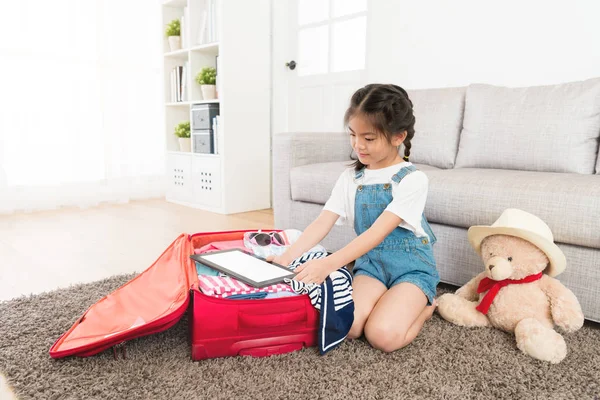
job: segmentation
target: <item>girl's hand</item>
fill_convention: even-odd
[[[292,262],[288,260],[286,256],[285,258],[285,254],[279,256],[275,256],[271,255],[266,258],[266,261],[278,264],[283,266],[286,267]]]
[[[332,266],[327,258],[323,258],[309,261],[299,266],[295,271],[297,274],[294,280],[302,282],[308,284],[312,283],[320,285],[327,277],[332,271]]]

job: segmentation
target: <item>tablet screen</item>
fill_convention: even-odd
[[[258,287],[268,284],[283,282],[284,278],[289,278],[295,275],[292,271],[282,266],[268,262],[239,250],[224,251],[192,256],[196,260],[227,274],[237,278],[245,282]]]

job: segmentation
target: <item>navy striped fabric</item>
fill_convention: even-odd
[[[345,266],[330,274],[322,284],[308,284],[288,279],[284,280],[291,286],[293,291],[299,294],[308,294],[313,306],[320,311],[319,347],[320,353],[324,354],[338,345],[345,339],[352,325],[354,317],[354,305],[352,295],[352,276]],[[315,259],[324,258],[328,255],[323,252],[305,254],[294,261],[290,266],[293,270],[305,262]]]
[[[305,253],[301,256],[295,259],[288,267],[289,268],[293,270],[294,270],[299,266],[310,260],[314,259],[318,259],[327,257],[327,253],[326,252],[322,252],[318,251],[320,252],[315,252]]]

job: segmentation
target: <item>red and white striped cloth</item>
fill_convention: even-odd
[[[280,283],[261,288],[255,288],[247,285],[240,281],[233,278],[226,277],[199,275],[199,286],[203,294],[220,298],[224,298],[231,295],[240,294],[249,294],[263,292],[271,293],[288,292],[293,292],[292,288],[289,285]]]

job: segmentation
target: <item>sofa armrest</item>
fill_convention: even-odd
[[[274,135],[273,140],[273,155],[274,167],[276,162],[287,163],[293,168],[294,167],[311,164],[338,161],[346,161],[350,160],[351,150],[350,141],[348,135],[342,132],[303,132],[299,133],[283,133]]]
[[[342,132],[304,132],[300,133],[282,133],[273,135],[273,161],[272,165],[273,177],[273,204],[275,223],[275,227],[283,229],[290,228],[289,224],[292,200],[291,196],[290,173],[292,168],[305,165],[337,161],[350,161],[351,147],[348,135]]]

